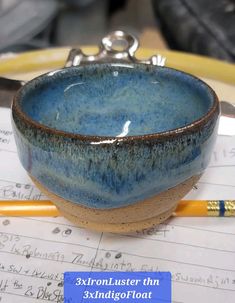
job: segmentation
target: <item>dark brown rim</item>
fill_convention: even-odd
[[[13,99],[12,106],[12,113],[15,113],[22,119],[30,125],[37,129],[46,133],[79,140],[83,141],[92,142],[99,142],[104,144],[114,142],[120,142],[137,140],[164,139],[184,133],[192,132],[204,126],[216,112],[220,113],[219,100],[214,90],[206,83],[197,77],[189,73],[184,72],[173,68],[156,66],[156,68],[162,68],[175,71],[182,74],[189,76],[193,78],[198,82],[202,83],[210,92],[212,96],[213,100],[213,104],[209,111],[205,115],[189,124],[183,127],[176,128],[168,131],[161,132],[142,135],[132,136],[119,137],[109,136],[97,136],[89,135],[75,134],[68,132],[51,128],[37,122],[32,119],[22,111],[19,105],[19,102],[21,98],[21,93],[24,88],[24,86],[17,92]],[[51,72],[48,72],[33,79],[26,83],[25,86],[32,83],[47,76]],[[132,65],[137,66],[142,64],[129,63]],[[69,67],[69,69],[78,69],[79,67]],[[95,65],[104,65],[99,63],[100,64],[92,64]],[[59,70],[66,70],[63,68]],[[112,141],[110,142],[103,142],[105,141]]]

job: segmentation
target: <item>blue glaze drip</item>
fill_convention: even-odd
[[[87,67],[85,74],[82,68],[73,72],[53,73],[46,81],[38,83],[36,87],[28,91],[27,98],[23,97],[22,104],[23,111],[34,120],[49,127],[64,131],[86,135],[115,136],[116,137],[147,134],[166,131],[185,126],[202,117],[210,109],[212,102],[212,98],[209,94],[208,90],[200,81],[195,86],[195,79],[187,75],[179,73],[174,74],[170,71],[160,68],[146,70],[145,66],[133,69],[131,65],[115,64],[111,66],[104,65]]]

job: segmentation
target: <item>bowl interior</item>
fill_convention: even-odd
[[[162,132],[186,126],[201,118],[209,111],[213,104],[213,95],[206,84],[190,75],[171,69],[151,66],[115,63],[117,64],[103,64],[64,69],[60,71],[53,72],[29,82],[21,92],[20,106],[24,113],[35,121],[52,128],[78,134],[122,137],[149,134]]]

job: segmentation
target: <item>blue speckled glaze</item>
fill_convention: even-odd
[[[207,112],[213,101],[212,97],[202,84],[194,85],[192,78],[178,73],[172,74],[171,70],[159,69],[146,72],[145,68],[133,69],[131,65],[121,66],[114,65],[111,67],[101,68],[98,73],[91,68],[83,72],[65,73],[59,76],[48,77],[47,81],[25,95],[22,100],[22,107],[24,112],[37,122],[59,130],[88,135],[111,136],[120,136],[126,127],[125,135],[140,135],[166,131],[187,125],[200,118]]]
[[[218,105],[206,121],[192,125],[193,122],[205,116],[213,107],[215,96],[207,85],[191,76],[172,69],[141,65],[105,64],[66,69],[48,74],[30,82],[19,92],[14,101],[12,111],[15,136],[20,159],[25,169],[49,190],[70,201],[93,208],[114,208],[129,205],[157,194],[178,184],[195,175],[202,173],[208,164],[211,152],[216,136],[219,111]],[[182,127],[178,130],[158,136],[148,135]],[[41,127],[40,123],[50,128]],[[190,124],[192,127],[181,128]],[[140,138],[135,135],[145,135]]]

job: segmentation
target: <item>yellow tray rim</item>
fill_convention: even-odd
[[[235,84],[235,64],[233,64],[203,56],[174,51],[153,49],[146,49],[142,48],[138,50],[137,56],[140,58],[147,58],[155,54],[159,54],[166,57],[166,66],[182,70],[200,77],[204,77],[232,84]],[[55,69],[62,68],[71,48],[69,47],[64,47],[60,48],[53,48],[9,55],[7,54],[0,57],[0,75],[6,75],[39,71],[50,69]],[[93,54],[97,51],[97,47],[82,47],[85,53]]]

